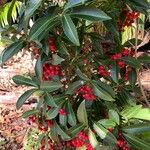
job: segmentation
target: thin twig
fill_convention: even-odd
[[[136,69],[137,77],[141,92],[146,103],[149,108],[150,106],[150,104],[145,94],[141,81],[139,74],[139,69]],[[136,23],[135,36],[135,57],[137,60],[137,53],[138,39],[139,28],[138,25],[138,19]]]

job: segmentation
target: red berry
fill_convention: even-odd
[[[87,149],[88,150],[94,150],[94,149],[90,143],[89,143],[86,145]]]
[[[80,138],[85,141],[89,139],[88,135],[83,131],[82,130],[79,134],[79,138]]]
[[[115,129],[112,128],[108,128],[108,131],[111,132]]]
[[[66,113],[65,108],[64,110],[63,108],[59,110],[59,114],[65,116],[67,115],[67,111]]]
[[[47,120],[47,125],[51,127],[55,124],[53,122],[52,120]]]
[[[118,64],[120,68],[124,68],[125,66],[125,62],[123,61],[119,61]]]

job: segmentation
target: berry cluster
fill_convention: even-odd
[[[80,148],[84,145],[86,145],[86,149],[89,150],[94,150],[94,149],[90,143],[89,142],[89,138],[87,134],[83,131],[81,131],[78,136],[79,137],[76,137],[70,141],[68,143],[67,141],[67,146],[71,148]]]
[[[105,67],[102,65],[99,67],[99,74],[105,77],[106,77],[110,76],[110,72],[106,71]]]
[[[54,38],[50,38],[49,41],[49,49],[50,49],[52,53],[57,53],[57,49],[55,43],[55,39]]]
[[[133,25],[136,21],[138,18],[140,14],[139,12],[133,11],[124,11],[121,13],[125,13],[126,14],[125,19],[123,22],[121,21],[118,22],[118,27],[120,32],[124,31],[124,27],[128,27],[133,26]]]
[[[96,100],[96,97],[93,90],[90,86],[86,85],[85,85],[81,87],[77,90],[76,94],[82,94],[82,96],[85,100],[90,101]]]
[[[120,149],[121,150],[130,150],[129,146],[128,146],[126,141],[124,140],[122,132],[119,132],[118,139],[118,140],[117,144]]]
[[[62,76],[62,72],[61,71],[60,66],[56,65],[58,66],[56,66],[49,64],[47,64],[47,63],[43,65],[43,80],[47,81],[52,79],[54,76],[59,75],[57,76]]]
[[[122,53],[117,53],[111,56],[111,58],[112,60],[117,61],[119,66],[121,69],[125,67],[125,62],[123,61],[119,61],[118,62],[119,58],[120,60],[123,55]]]

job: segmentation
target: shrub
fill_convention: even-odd
[[[16,106],[18,110],[31,95],[38,95],[38,102],[37,107],[24,113],[23,117],[28,118],[32,123],[37,124],[40,133],[39,140],[41,143],[41,150],[46,149],[54,150],[65,149],[85,149],[89,150],[118,149],[124,150],[135,149],[148,150],[150,146],[147,139],[147,135],[150,130],[148,122],[150,120],[149,109],[139,104],[134,95],[137,93],[138,86],[137,82],[138,72],[142,65],[142,59],[147,60],[150,58],[137,58],[137,45],[139,41],[137,36],[139,29],[141,14],[147,14],[146,10],[150,9],[149,3],[145,0],[124,0],[120,1],[116,0],[110,1],[106,0],[102,1],[80,0],[71,0],[67,2],[62,2],[61,5],[54,5],[49,1],[34,0],[36,1],[28,1],[23,11],[18,17],[19,21],[17,25],[15,35],[20,34],[19,38],[16,38],[14,43],[4,50],[2,58],[3,63],[24,48],[31,50],[36,60],[35,70],[35,74],[29,78],[19,75],[13,77],[13,81],[19,85],[25,85],[32,88],[25,92],[18,100]],[[129,27],[134,31],[135,38],[129,39],[123,43],[123,34]],[[32,21],[33,26],[28,23]],[[20,5],[24,4],[23,1]]]

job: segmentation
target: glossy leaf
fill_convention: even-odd
[[[113,128],[117,125],[116,124],[113,120],[109,119],[102,119],[99,121],[97,122],[99,123],[103,126],[108,129],[109,128]]]
[[[96,81],[96,82],[100,87],[106,91],[114,98],[115,98],[116,93],[115,92],[111,86],[99,80]]]
[[[49,17],[44,17],[37,20],[32,27],[30,31],[29,36],[30,40],[37,40],[39,37],[39,35],[41,40],[42,40],[49,30],[52,29],[57,22],[56,19],[57,21],[57,17],[53,17],[47,16]]]
[[[150,56],[140,56],[142,57],[138,57],[138,60],[142,63],[150,63]]]
[[[130,3],[134,5],[133,6],[139,7],[143,9],[143,10],[147,10],[150,9],[150,5],[147,0],[141,0],[143,1],[135,0],[131,0],[128,2],[132,2]]]
[[[120,120],[118,113],[114,110],[110,109],[112,110],[109,110],[108,115],[109,115],[109,119],[114,120],[112,121],[116,122],[119,126]]]
[[[136,58],[132,57],[125,57],[127,58],[122,58],[125,62],[127,64],[134,68],[140,68],[141,67],[140,63]]]
[[[41,80],[42,80],[43,74],[43,66],[41,58],[41,56],[40,56],[37,61],[35,67],[35,72],[37,77]]]
[[[47,93],[46,93],[44,97],[45,103],[50,106],[54,107],[58,107],[57,106],[55,102],[53,97],[51,96],[53,95],[51,95]]]
[[[62,22],[63,28],[65,34],[71,42],[75,44],[77,46],[81,45],[80,44],[78,36],[77,30],[70,16],[66,14],[66,16],[65,14],[62,18]]]
[[[96,138],[95,134],[92,132],[90,128],[89,129],[88,135],[89,139],[89,140],[93,148],[96,148],[99,144],[99,143]]]
[[[57,134],[61,136],[63,140],[67,140],[66,141],[71,139],[71,137],[62,129],[61,128],[56,122],[55,122],[57,133]]]
[[[71,8],[81,5],[82,5],[88,0],[69,0],[67,4],[65,6],[65,10]]]
[[[123,134],[127,141],[134,147],[135,147],[140,150],[142,149],[145,150],[149,150],[150,146],[150,144],[139,138],[135,136],[128,134]]]
[[[22,50],[22,49],[24,46],[24,41],[20,41],[16,42],[12,44],[3,51],[2,56],[2,63],[4,63],[9,59],[16,54],[21,50]]]
[[[116,62],[115,61],[112,65],[111,72],[111,76],[114,82],[117,83],[118,83],[119,69],[119,68]]]
[[[38,111],[40,110],[33,110],[35,109],[24,112],[22,116],[23,118],[27,118],[32,115],[34,115],[40,112]]]
[[[61,82],[49,81],[44,81],[46,82],[42,82],[40,86],[40,89],[45,91],[52,92],[57,90],[63,87],[63,84]]]
[[[150,134],[150,124],[148,123],[140,123],[136,125],[135,124],[133,125],[128,126],[123,128],[122,130],[127,133],[134,134],[139,134],[148,133],[149,132]]]
[[[59,121],[60,125],[65,126],[66,126],[67,122],[67,117],[68,116],[64,115],[59,114]]]
[[[30,78],[26,78],[26,77],[19,75],[17,75],[12,78],[12,79],[14,82],[15,83],[18,85],[24,85],[37,87],[37,83],[32,81]]]
[[[150,121],[150,109],[148,108],[143,108],[137,112],[134,116],[134,118],[145,120],[146,120]]]
[[[100,87],[99,87],[95,81],[93,81],[93,87],[95,94],[95,95],[104,100],[109,101],[114,101],[114,99],[112,98],[110,94],[105,91]]]
[[[99,135],[101,139],[104,139],[106,136],[108,132],[108,130],[106,130],[103,126],[98,123],[94,123],[93,128],[94,126],[94,129],[98,135]]]
[[[80,80],[78,81],[76,81],[70,84],[66,92],[66,94],[67,94],[71,95],[75,93],[77,89],[81,87],[83,85],[84,81]]]
[[[78,67],[76,70],[76,73],[81,79],[86,81],[89,80],[87,76],[83,73],[81,71]]]
[[[79,132],[83,130],[85,127],[85,125],[81,123],[82,124],[78,124],[70,128],[69,129],[67,132],[72,138],[76,136],[78,133],[79,135]]]
[[[62,63],[65,59],[62,58],[56,54],[53,54],[52,57],[53,58],[52,63],[54,65],[58,65]]]
[[[129,81],[132,86],[134,86],[136,84],[137,78],[137,74],[135,69],[132,69],[129,73]]]
[[[25,15],[25,19],[28,18],[30,18],[39,7],[40,7],[42,0],[29,0],[27,4],[27,6],[25,10],[25,14],[23,15]]]
[[[25,93],[20,96],[16,104],[16,108],[19,109],[20,109],[27,99],[36,91],[38,90],[36,89],[31,89],[25,92]]]
[[[73,9],[72,13],[71,11],[71,16],[84,19],[86,20],[95,21],[103,21],[111,19],[108,15],[99,9],[97,8],[83,7],[79,7],[81,8],[77,8]]]
[[[136,114],[141,110],[142,106],[141,105],[137,105],[135,106],[129,106],[124,109],[121,113],[121,114],[123,117],[123,118],[127,120],[135,117]]]
[[[77,112],[77,117],[79,122],[84,124],[84,125],[88,126],[88,118],[85,105],[85,99],[79,106]]]
[[[48,111],[46,115],[47,115],[47,119],[52,119],[56,117],[58,115],[59,109],[58,107],[53,107],[55,108],[52,108]]]
[[[68,122],[71,126],[75,126],[77,121],[76,122],[76,117],[74,112],[72,108],[72,106],[68,100],[67,104],[66,109],[67,107],[67,114],[68,112],[67,116]]]
[[[111,133],[106,129],[99,123],[94,123],[93,128],[94,126],[94,129],[98,135],[99,135],[101,139],[105,139],[105,138],[113,143],[117,143],[117,140],[113,134]]]

